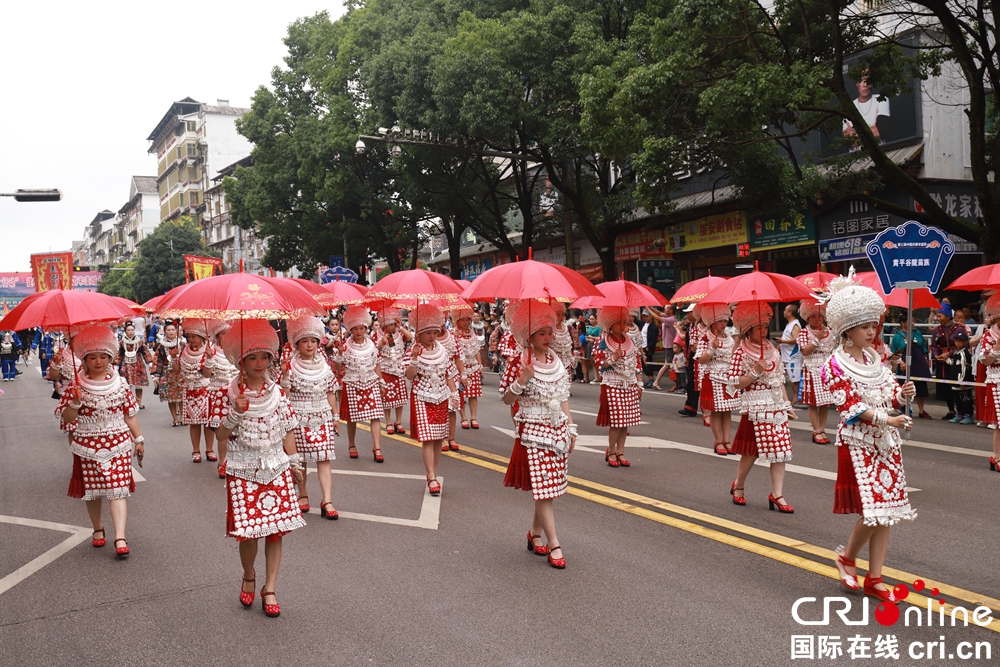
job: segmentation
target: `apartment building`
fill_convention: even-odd
[[[111,258],[111,249],[115,223],[115,214],[109,210],[105,210],[96,214],[94,218],[87,226],[85,230],[86,256],[86,265],[93,266],[108,264]]]
[[[154,231],[160,222],[159,196],[156,176],[132,176],[130,184],[129,199],[119,210],[116,217],[115,231],[113,236],[112,253],[114,262],[128,261],[137,258],[136,250],[140,241]]]

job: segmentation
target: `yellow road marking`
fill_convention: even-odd
[[[778,534],[756,528],[670,503],[570,475],[568,494],[665,525],[839,581],[839,575],[835,566],[825,564],[747,539],[676,517],[672,517],[637,505],[642,505],[666,511],[832,561],[836,555],[833,551]],[[1000,600],[890,567],[883,567],[883,575],[910,585],[915,579],[923,579],[927,589],[937,588],[946,601],[956,599],[974,604],[987,606],[1000,613]],[[453,458],[505,474],[509,458],[460,444],[461,451],[442,453]],[[926,610],[928,598],[911,591],[905,602]],[[382,435],[420,448],[421,443],[407,436],[384,434]],[[995,618],[986,628],[1000,633],[1000,618]],[[630,501],[625,502],[586,490],[589,489]],[[954,607],[950,602],[943,605],[946,617]],[[858,566],[867,570],[868,561],[857,559]],[[371,430],[366,426],[359,424],[362,429]]]

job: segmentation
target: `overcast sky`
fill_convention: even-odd
[[[83,239],[83,229],[101,209],[116,211],[127,202],[131,175],[156,175],[156,164],[146,139],[173,101],[188,97],[215,105],[217,99],[229,99],[233,106],[249,106],[255,88],[269,84],[271,68],[282,64],[286,51],[282,40],[291,21],[326,9],[333,18],[343,13],[342,0],[284,0],[266,3],[205,0],[190,4],[61,0],[54,2],[5,2],[0,27],[0,110],[4,139],[0,147],[0,193],[22,188],[60,188],[64,200],[57,203],[19,203],[10,198],[0,198],[0,272],[29,271],[29,254],[69,249],[73,240]]]

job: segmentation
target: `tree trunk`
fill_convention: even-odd
[[[612,281],[617,279],[617,264],[615,258],[615,253],[614,244],[610,242],[608,249],[597,248],[600,258],[605,281]]]
[[[461,260],[460,256],[461,246],[461,233],[448,234],[448,245],[451,273],[452,279],[459,279],[461,276]]]

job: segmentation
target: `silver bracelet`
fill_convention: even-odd
[[[226,429],[232,431],[239,424],[242,419],[242,415],[231,410],[222,421],[221,426]]]
[[[515,395],[519,395],[523,394],[526,389],[526,385],[521,385],[518,381],[514,381],[509,388],[510,392]]]
[[[144,438],[145,437],[141,435],[139,436],[134,438],[134,443],[136,444],[143,443],[145,442]]]
[[[568,433],[572,436],[578,436],[578,425],[575,423],[568,423],[567,426]]]
[[[1000,350],[991,349],[989,353],[992,358],[995,359],[1000,359]]]
[[[80,403],[74,404],[72,403],[68,404],[68,407],[75,410],[79,411],[82,407],[83,406],[82,402]]]
[[[873,416],[872,421],[873,425],[880,428],[884,428],[887,424],[888,418],[888,413],[884,410],[876,409]]]

